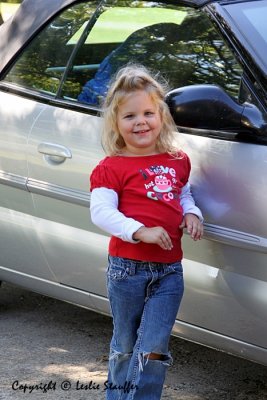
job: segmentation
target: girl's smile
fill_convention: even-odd
[[[125,144],[124,150],[125,154],[129,153],[133,155],[149,155],[157,153],[157,140],[162,127],[162,122],[159,108],[146,91],[141,90],[137,90],[127,96],[125,100],[122,102],[118,108],[117,121],[117,126],[120,134],[124,140]]]

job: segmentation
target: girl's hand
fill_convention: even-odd
[[[143,226],[137,230],[133,235],[133,239],[141,241],[145,243],[158,244],[162,249],[167,250],[171,250],[173,246],[169,235],[165,229],[161,227],[156,227],[148,228],[144,226]]]
[[[188,233],[194,241],[199,240],[203,237],[203,224],[196,215],[188,213],[189,214],[185,214],[182,222],[180,226],[181,229],[186,228]]]

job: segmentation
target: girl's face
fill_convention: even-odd
[[[146,91],[138,90],[128,95],[118,108],[117,121],[117,125],[120,135],[124,138],[125,144],[124,153],[131,155],[150,155],[158,153],[156,143],[162,127],[162,121],[158,106],[153,102],[150,95]]]

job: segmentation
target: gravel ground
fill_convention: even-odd
[[[105,382],[107,378],[107,358],[112,328],[112,319],[72,305],[29,292],[4,282],[0,291],[0,330],[1,334],[0,365],[0,400],[30,399],[79,400],[88,399],[105,400]],[[179,400],[267,400],[267,368],[256,364],[221,353],[175,338],[171,338],[170,349],[174,359],[174,365],[169,369],[162,399]],[[31,392],[30,385],[35,385]]]

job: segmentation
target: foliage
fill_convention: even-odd
[[[24,0],[7,0],[3,1],[3,3],[15,4],[19,4]]]

